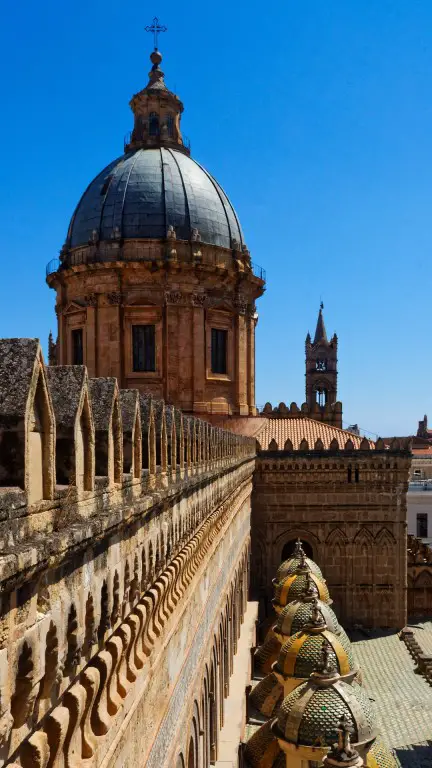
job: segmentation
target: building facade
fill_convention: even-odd
[[[56,292],[58,339],[51,342],[47,369],[37,339],[0,340],[0,532],[2,551],[0,578],[0,765],[42,768],[70,766],[204,768],[217,762],[219,735],[249,589],[249,571],[253,571],[252,594],[260,598],[263,616],[269,609],[271,577],[300,535],[306,549],[323,564],[339,614],[346,624],[402,627],[406,622],[407,592],[406,492],[410,460],[408,442],[374,443],[342,429],[342,405],[337,399],[337,336],[328,341],[321,307],[314,339],[306,340],[306,403],[255,411],[255,303],[265,289],[264,271],[252,264],[236,212],[218,182],[192,158],[181,128],[182,102],[165,86],[159,51],[153,51],[148,85],[131,99],[134,127],[121,158],[110,163],[88,186],[74,212],[60,256],[47,266],[47,282]]]

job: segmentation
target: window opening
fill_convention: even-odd
[[[223,374],[227,374],[227,331],[213,328],[211,330],[211,369],[213,373]]]
[[[159,135],[159,118],[157,114],[157,113],[152,112],[149,116],[149,135],[151,136],[155,136]]]
[[[319,371],[326,371],[327,369],[327,360],[319,359],[317,360],[316,361],[316,370]]]
[[[72,330],[72,365],[82,365],[84,361],[83,348],[83,331],[81,328]]]
[[[155,325],[134,325],[132,328],[133,366],[133,372],[154,372],[156,368],[155,341]]]
[[[316,401],[320,406],[324,406],[327,402],[328,398],[328,393],[327,389],[320,387],[316,389]]]

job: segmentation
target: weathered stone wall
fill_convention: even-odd
[[[217,733],[223,721],[223,699],[229,689],[229,678],[247,595],[251,485],[255,451],[254,441],[236,437],[149,399],[127,396],[118,409],[119,391],[113,380],[100,380],[97,386],[88,385],[86,375],[71,378],[82,381],[73,398],[68,370],[63,369],[62,386],[70,393],[63,410],[57,394],[50,397],[51,376],[41,408],[50,414],[55,436],[56,416],[64,426],[73,422],[76,438],[87,406],[91,429],[79,432],[75,450],[94,452],[99,439],[107,445],[106,476],[93,477],[90,491],[78,486],[77,461],[68,459],[69,486],[39,486],[43,499],[29,501],[26,477],[33,472],[32,463],[20,473],[23,487],[0,487],[0,578],[1,590],[0,657],[0,765],[45,766],[175,765],[178,755],[194,748],[206,764],[217,756]],[[26,447],[41,375],[47,381],[39,346],[23,344],[27,359],[23,404],[22,457],[30,456]],[[131,454],[141,456],[145,467],[122,474],[119,482],[107,472],[124,456],[117,442],[143,440],[148,450]],[[0,394],[0,426],[6,431],[13,402]],[[51,455],[40,470],[52,477],[57,460],[51,441]],[[23,345],[0,343],[9,362]],[[97,401],[90,400],[97,390]]]
[[[283,557],[284,547],[298,537],[309,545],[313,559],[322,565],[337,612],[344,624],[403,627],[406,622],[407,603],[406,586],[406,496],[410,457],[409,449],[397,443],[389,450],[293,451],[263,451],[258,454],[252,501],[252,570],[254,591],[267,605],[272,596],[271,581]]]

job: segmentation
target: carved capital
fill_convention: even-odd
[[[120,305],[122,302],[122,294],[119,292],[112,292],[107,294],[107,298],[109,303],[112,305]]]
[[[181,303],[183,299],[183,295],[181,292],[177,291],[173,291],[171,292],[166,292],[165,295],[165,300],[167,304],[179,304]]]
[[[97,305],[97,298],[96,294],[89,294],[84,297],[85,304],[90,307],[96,307]]]
[[[235,310],[240,314],[244,315],[247,311],[248,305],[247,301],[245,297],[241,295],[237,295],[234,299],[233,302]]]
[[[207,299],[207,295],[204,293],[192,293],[191,296],[191,302],[193,306],[200,307],[204,307],[206,303]]]

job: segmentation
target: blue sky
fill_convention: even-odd
[[[152,40],[143,30],[156,14],[170,30],[159,39],[167,85],[179,94],[185,105],[183,130],[191,139],[193,156],[213,173],[226,190],[238,212],[253,260],[267,269],[267,294],[260,300],[257,333],[257,402],[304,401],[304,342],[307,330],[313,331],[321,296],[324,302],[327,330],[339,335],[339,393],[344,405],[344,421],[383,435],[412,433],[425,411],[432,417],[431,285],[432,121],[432,3],[428,0],[287,0],[269,5],[251,1],[132,4],[104,0],[25,2],[5,6],[0,37],[2,119],[0,129],[3,154],[0,193],[1,228],[0,336],[39,336],[45,345],[49,328],[55,328],[54,295],[44,283],[45,264],[59,253],[75,203],[90,180],[122,150],[124,134],[133,126],[128,99],[146,83]]]

